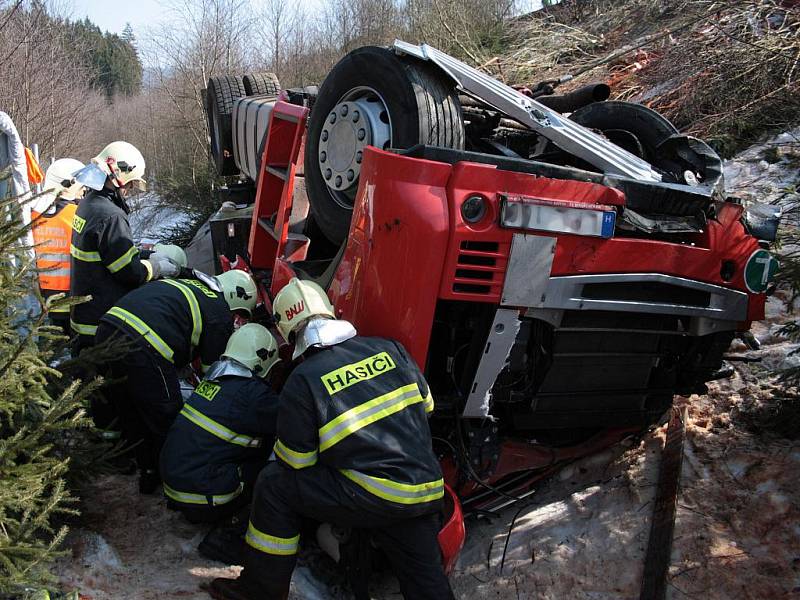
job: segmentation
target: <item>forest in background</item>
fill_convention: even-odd
[[[284,87],[321,83],[331,66],[348,51],[366,44],[387,44],[397,37],[415,41],[424,40],[466,58],[502,51],[503,29],[508,19],[525,11],[535,0],[321,0],[311,9],[303,3],[288,3],[281,0],[166,0],[162,22],[140,32],[127,28],[122,36],[102,32],[88,20],[74,22],[59,0],[0,0],[0,85],[0,107],[12,116],[26,145],[38,142],[44,167],[54,158],[69,156],[85,161],[111,140],[124,139],[140,147],[147,161],[147,176],[156,201],[188,214],[196,224],[216,208],[211,193],[217,178],[208,161],[208,131],[203,109],[205,82],[212,75],[271,71],[278,75]]]
[[[680,129],[707,139],[726,156],[769,132],[784,130],[798,121],[800,90],[797,79],[800,48],[795,1],[785,0],[544,0],[320,0],[310,3],[275,0],[165,0],[161,21],[140,32],[127,28],[122,36],[104,33],[87,20],[74,22],[59,0],[0,0],[0,95],[0,106],[14,117],[25,144],[39,143],[43,162],[68,155],[85,161],[111,140],[124,139],[140,147],[146,157],[153,200],[187,214],[196,225],[217,208],[211,192],[218,180],[208,160],[208,130],[203,108],[205,84],[211,75],[276,72],[283,87],[320,84],[332,65],[347,52],[359,46],[388,44],[395,38],[429,43],[511,84],[529,84],[570,74],[576,77],[558,91],[590,81],[610,81],[614,98],[643,102],[668,116]],[[191,227],[174,241],[186,243]]]

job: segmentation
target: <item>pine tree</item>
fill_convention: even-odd
[[[21,244],[26,230],[18,215],[18,201],[12,198],[0,200],[0,345],[0,498],[0,595],[11,594],[13,598],[30,596],[40,584],[50,579],[47,569],[48,562],[59,554],[59,547],[67,532],[66,526],[60,523],[66,514],[75,514],[75,498],[67,487],[67,476],[72,465],[70,455],[80,449],[81,431],[91,427],[82,407],[92,386],[81,387],[80,382],[67,380],[51,365],[57,345],[64,340],[58,329],[46,324],[47,311],[57,305],[75,304],[73,300],[55,299],[50,305],[37,296],[31,256]],[[0,180],[10,172],[6,169]]]
[[[133,29],[130,23],[126,22],[125,26],[121,35],[121,39],[128,44],[134,48],[138,50],[137,46],[136,39]]]

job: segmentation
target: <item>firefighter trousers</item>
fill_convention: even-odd
[[[373,540],[386,554],[399,581],[403,597],[407,600],[446,600],[454,598],[442,566],[442,560],[437,538],[440,522],[439,505],[433,506],[427,512],[404,518],[403,513],[408,511],[388,506],[381,510],[382,501],[376,502],[335,470],[320,464],[304,469],[292,470],[273,462],[262,471],[256,483],[247,537],[248,546],[241,583],[245,589],[256,591],[256,598],[281,598],[287,591],[295,564],[301,526],[305,519],[327,522],[340,527],[369,530]]]
[[[242,482],[244,486],[242,493],[229,503],[218,505],[210,504],[189,504],[177,502],[170,498],[166,499],[169,508],[181,511],[188,521],[195,523],[218,523],[228,521],[231,517],[239,515],[250,504],[256,479],[266,463],[266,457],[242,462],[239,466]]]
[[[174,365],[146,347],[133,340],[125,333],[102,321],[96,335],[96,343],[100,344],[107,340],[117,340],[128,348],[128,352],[111,363],[111,373],[116,382],[106,394],[114,398],[119,416],[124,439],[131,445],[136,444],[134,452],[140,470],[158,471],[159,455],[169,429],[181,409],[183,403],[177,371]]]
[[[85,351],[91,355],[96,355],[94,348],[96,340],[94,335],[74,335],[72,342],[72,357],[78,364],[76,377],[86,381],[93,379],[98,374],[103,375],[107,381],[112,379],[108,365],[101,364],[101,358],[81,358],[81,354]],[[90,415],[96,428],[109,431],[120,432],[120,425],[116,405],[113,399],[113,386],[106,384],[94,392],[90,399]],[[101,369],[99,373],[95,372],[97,368]]]

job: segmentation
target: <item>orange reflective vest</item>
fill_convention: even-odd
[[[72,230],[72,221],[78,205],[69,203],[52,215],[40,215],[34,212],[32,216],[34,220],[32,231],[35,244],[35,250],[40,287],[42,291],[70,292],[70,245]]]

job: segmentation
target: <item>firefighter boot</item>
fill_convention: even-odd
[[[139,493],[147,495],[152,494],[155,492],[161,482],[160,474],[154,469],[144,469],[140,471],[138,484],[139,488]]]
[[[239,529],[234,526],[227,525],[225,526],[217,526],[211,529],[198,546],[198,550],[201,555],[209,559],[217,561],[227,565],[242,565],[243,563],[245,549],[242,534]]]
[[[216,600],[288,600],[289,584],[278,586],[250,586],[240,578],[238,579],[217,578],[212,581],[209,588],[209,594]]]

